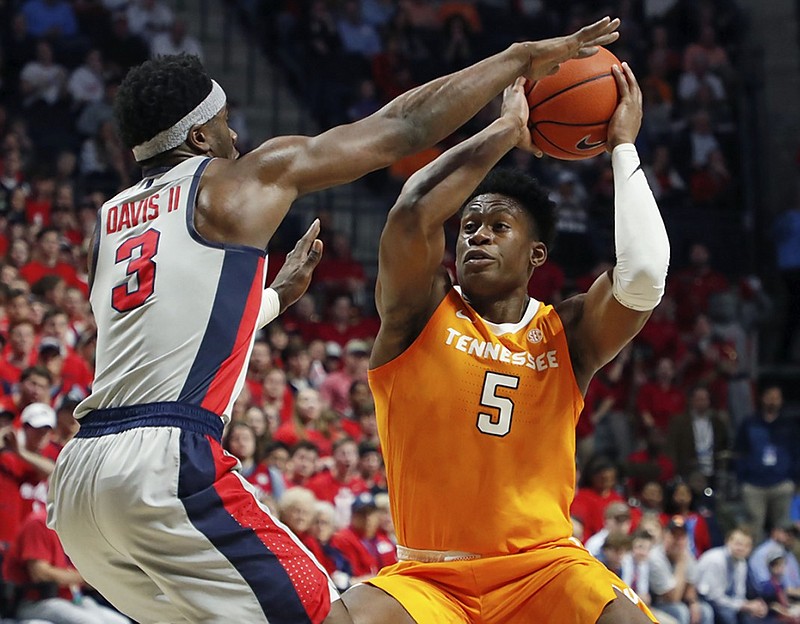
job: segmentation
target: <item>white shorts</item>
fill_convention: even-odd
[[[238,474],[239,461],[223,451],[219,443],[223,425],[219,417],[198,407],[182,404],[167,403],[94,411],[82,419],[79,435],[62,450],[51,478],[48,524],[58,532],[67,554],[86,580],[121,611],[142,624],[162,622],[238,622],[280,624],[318,623],[324,620],[338,594],[325,571],[288,528],[278,522],[258,500],[252,487]]]

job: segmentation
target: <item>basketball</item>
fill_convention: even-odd
[[[620,61],[605,48],[599,47],[596,54],[587,58],[570,60],[562,63],[558,72],[526,86],[528,103],[530,107],[529,126],[533,143],[547,155],[564,160],[580,160],[595,156],[604,151],[607,138],[608,123],[616,108],[618,101],[618,89],[610,67],[615,64],[620,65]]]

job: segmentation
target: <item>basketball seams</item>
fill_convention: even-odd
[[[534,131],[548,143],[563,153],[578,157],[582,159],[586,157],[586,153],[578,152],[572,152],[555,143],[546,136],[540,131],[534,127]]]
[[[580,81],[580,82],[573,83],[562,89],[550,95],[529,108],[532,111],[543,104],[577,87],[606,78],[614,79],[613,75],[609,73],[604,73],[602,74],[593,76]]]

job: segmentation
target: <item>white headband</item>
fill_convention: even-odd
[[[226,96],[224,91],[216,81],[212,80],[212,88],[207,97],[190,112],[172,126],[160,132],[150,139],[133,147],[133,153],[136,161],[141,162],[174,148],[178,146],[186,140],[189,130],[195,125],[205,123],[215,116],[226,105]]]

